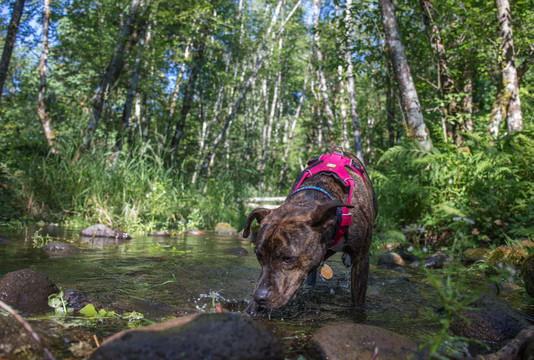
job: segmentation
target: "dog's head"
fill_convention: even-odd
[[[285,203],[279,208],[272,210],[261,208],[253,210],[249,216],[243,233],[243,237],[248,237],[252,220],[257,220],[260,225],[255,252],[262,267],[262,271],[255,288],[254,299],[261,306],[265,308],[277,308],[286,304],[293,296],[309,273],[319,265],[326,251],[326,244],[322,235],[337,224],[336,208],[345,206],[339,199],[325,202],[303,206],[298,206]]]

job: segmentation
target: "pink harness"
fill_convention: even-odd
[[[354,179],[350,176],[345,167],[348,166],[362,177],[363,181],[366,182],[363,173],[365,168],[354,162],[348,157],[344,157],[343,150],[340,146],[335,146],[332,150],[331,154],[322,154],[319,158],[311,160],[307,163],[313,166],[306,171],[290,196],[297,192],[304,180],[320,172],[332,172],[344,184],[350,187],[348,199],[346,204],[350,206],[353,193],[354,185]],[[338,225],[333,241],[328,248],[332,249],[338,244],[345,234],[351,222],[351,215],[348,207],[342,207],[341,221]],[[323,192],[332,198],[324,189],[316,188],[312,188]],[[319,163],[316,165],[312,164]]]

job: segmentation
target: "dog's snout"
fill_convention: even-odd
[[[262,305],[263,304],[269,300],[271,296],[271,291],[265,288],[258,288],[254,294],[254,298],[258,304]]]

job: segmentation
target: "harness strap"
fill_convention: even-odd
[[[349,166],[354,171],[362,178],[365,184],[365,179],[363,175],[364,168],[355,162],[350,158],[344,156],[342,148],[336,145],[332,150],[331,154],[323,154],[318,158],[309,160],[308,165],[312,165],[303,175],[294,190],[290,196],[301,190],[308,189],[318,190],[328,195],[332,200],[332,196],[322,189],[315,187],[306,187],[300,188],[301,184],[310,177],[321,172],[332,172],[344,185],[349,186],[349,193],[347,205],[350,205],[353,193],[354,185],[354,180],[347,171],[345,166]],[[342,211],[340,224],[338,226],[332,242],[329,247],[330,250],[338,244],[345,234],[351,222],[351,215],[348,207],[343,207]]]

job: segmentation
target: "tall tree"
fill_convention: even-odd
[[[87,149],[90,147],[93,136],[100,120],[105,98],[108,91],[111,86],[118,78],[123,67],[123,58],[127,42],[132,34],[134,27],[134,23],[137,17],[138,9],[142,3],[142,0],[132,0],[130,6],[129,11],[113,52],[109,65],[93,98],[94,103],[88,124],[84,131],[84,135],[82,141],[82,148]]]
[[[510,5],[508,0],[495,0],[495,4],[497,8],[497,19],[499,27],[498,33],[500,40],[499,52],[502,75],[502,82],[494,103],[490,120],[490,133],[494,136],[498,136],[499,128],[503,118],[506,119],[508,130],[511,133],[523,130],[523,124],[518,85],[518,76],[514,61],[514,50],[513,33],[511,19]]]
[[[334,124],[334,115],[330,105],[329,94],[328,96],[326,79],[323,66],[323,54],[320,47],[320,37],[319,22],[321,11],[321,0],[314,0],[313,5],[313,29],[314,50],[316,58],[317,72],[319,82],[319,86],[322,102],[330,136],[333,136]]]
[[[43,21],[42,53],[39,66],[40,78],[40,83],[38,99],[38,114],[42,124],[45,137],[51,152],[56,153],[57,151],[54,145],[55,134],[52,126],[52,122],[46,107],[45,99],[47,78],[46,71],[49,45],[48,41],[48,37],[50,17],[50,6],[51,0],[44,0]]]
[[[177,150],[183,135],[187,117],[190,111],[195,90],[197,79],[202,67],[204,61],[205,41],[207,30],[206,24],[200,32],[192,57],[192,64],[183,96],[182,104],[171,143],[172,151],[174,154]]]
[[[365,163],[363,149],[360,126],[358,115],[355,89],[353,65],[352,52],[352,0],[346,0],[346,12],[345,16],[346,36],[345,60],[346,70],[347,91],[349,99],[351,119],[352,121],[355,154],[362,163]]]
[[[1,60],[0,61],[0,101],[2,97],[3,88],[5,81],[7,77],[9,65],[15,44],[16,38],[18,32],[19,26],[23,11],[25,0],[16,0],[13,8],[11,20],[9,24],[7,35],[5,40],[4,47]]]
[[[226,132],[232,121],[249,88],[255,80],[268,54],[269,45],[281,34],[285,26],[290,19],[301,4],[302,0],[298,0],[293,8],[281,24],[277,32],[275,32],[271,37],[271,33],[278,17],[283,0],[279,0],[278,4],[273,16],[257,58],[256,63],[252,72],[249,76],[244,85],[239,96],[233,105],[230,112],[226,118],[222,128],[216,137],[204,161],[202,171],[202,175],[206,177],[210,163],[218,146],[224,137]]]
[[[388,50],[391,60],[399,88],[404,111],[406,116],[407,132],[408,137],[418,142],[424,150],[429,150],[433,146],[429,131],[423,118],[422,112],[415,86],[403,47],[401,35],[395,14],[395,7],[392,0],[379,0],[379,2]]]

